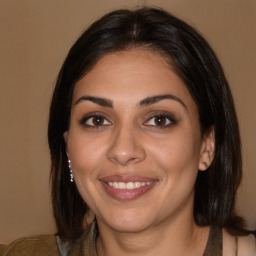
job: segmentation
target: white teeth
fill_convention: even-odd
[[[129,189],[134,189],[135,185],[135,183],[131,182],[129,182],[126,184],[126,188]]]
[[[153,182],[148,181],[150,182],[126,182],[128,183],[122,182],[108,182],[107,184],[112,187],[119,189],[130,189],[139,188],[143,186],[149,185]]]
[[[123,182],[119,182],[118,184],[118,188],[123,189],[127,188],[126,187],[126,184]]]
[[[138,182],[133,183],[135,184],[135,188],[138,188],[142,185],[140,184],[142,183]]]
[[[118,183],[117,182],[113,182],[113,186],[114,188],[118,188]]]

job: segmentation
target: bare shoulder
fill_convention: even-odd
[[[256,256],[256,243],[255,236],[251,234],[247,236],[233,236],[228,233],[224,228],[223,230],[223,256]]]
[[[255,236],[251,234],[250,235],[241,237],[238,237],[238,255],[251,255],[256,256],[256,245]]]
[[[25,255],[29,256],[36,255],[40,256],[43,255],[55,256],[59,256],[57,242],[56,244],[56,239],[54,235],[39,235],[41,236],[37,236],[19,239],[13,242],[9,245],[0,245],[0,256],[14,256]]]

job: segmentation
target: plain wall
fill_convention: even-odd
[[[123,7],[136,7],[144,4],[162,7],[196,27],[208,40],[219,57],[231,86],[235,101],[240,124],[243,145],[244,165],[244,178],[239,193],[237,211],[245,217],[250,228],[256,228],[256,202],[255,198],[256,186],[255,156],[256,148],[256,120],[255,115],[256,103],[255,99],[256,93],[255,79],[256,69],[256,0],[157,0],[153,1],[93,0],[0,0],[0,76],[1,80],[0,91],[0,192],[0,242],[9,242],[19,237],[43,233],[51,233],[55,231],[54,221],[51,214],[49,180],[50,163],[47,142],[47,132],[48,112],[50,100],[57,74],[69,49],[76,39],[87,26],[97,18],[109,11]]]

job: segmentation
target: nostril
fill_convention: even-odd
[[[145,158],[145,154],[143,150],[137,150],[139,151],[135,151],[128,153],[117,153],[116,151],[114,155],[113,153],[108,155],[108,159],[113,162],[119,165],[125,166],[126,165],[136,163],[141,161]]]
[[[119,129],[119,132],[115,134],[107,150],[107,158],[111,161],[117,164],[121,165],[125,165],[138,162],[144,159],[145,157],[145,152],[144,147],[142,142],[141,144],[141,140],[138,140],[138,135],[137,133],[136,135],[134,130],[130,128],[128,130],[127,126],[126,129]]]

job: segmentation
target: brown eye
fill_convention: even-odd
[[[97,126],[102,125],[103,125],[104,121],[104,118],[100,116],[94,116],[96,117],[92,117],[92,121],[93,125]]]
[[[164,116],[158,116],[154,118],[154,121],[156,125],[162,126],[166,125],[167,121],[168,121],[166,117]]]
[[[158,114],[158,115],[153,116],[148,120],[143,125],[150,126],[158,128],[166,128],[172,125],[176,124],[176,120],[171,116],[162,114]]]
[[[106,126],[111,125],[111,122],[109,121],[104,117],[100,115],[91,115],[93,116],[86,117],[86,119],[81,121],[80,123],[85,125],[88,126],[95,127]]]

